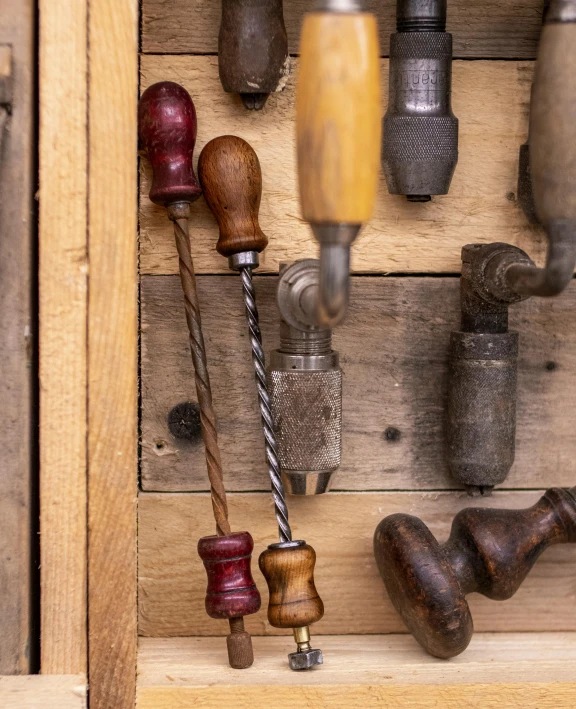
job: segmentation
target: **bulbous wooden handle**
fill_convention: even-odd
[[[570,491],[552,487],[533,507],[522,510],[507,510],[476,508],[463,509],[454,519],[449,540],[442,546],[419,518],[404,514],[387,516],[378,526],[374,536],[374,552],[379,570],[393,604],[416,639],[430,654],[442,658],[450,658],[462,652],[468,645],[473,633],[473,621],[465,596],[475,591],[495,600],[506,600],[515,593],[542,552],[552,544],[576,542],[576,487]]]
[[[146,151],[153,170],[153,180],[150,192],[150,201],[165,206],[180,202],[191,203],[201,195],[201,190],[193,170],[193,152],[195,144],[197,128],[196,112],[191,97],[185,89],[177,83],[165,81],[154,84],[145,91],[140,100],[138,110],[138,124],[141,147]]]
[[[247,531],[220,537],[214,536],[201,538],[198,543],[198,552],[204,563],[208,581],[205,605],[209,617],[223,619],[238,618],[255,613],[260,609],[261,601],[259,592],[254,582],[250,569],[253,540]]]
[[[315,586],[313,573],[316,559],[315,550],[304,542],[296,546],[272,545],[259,556],[259,567],[267,582],[270,594],[268,612],[268,620],[273,627],[282,628],[295,628],[307,626],[321,619],[324,613],[324,606]]]
[[[268,240],[258,224],[258,217],[262,191],[262,178],[259,160],[253,148],[244,140],[235,136],[227,135],[211,140],[203,149],[199,158],[198,171],[206,201],[217,221],[220,233],[216,248],[221,255],[228,256],[249,251],[261,252],[267,246]]]

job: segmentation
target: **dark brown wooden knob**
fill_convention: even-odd
[[[316,557],[314,549],[304,542],[296,542],[286,545],[276,544],[269,547],[260,555],[259,566],[268,584],[269,592],[268,620],[273,627],[282,628],[297,628],[307,626],[321,619],[324,613],[324,605],[316,589],[313,576]]]
[[[262,178],[259,160],[253,148],[244,140],[236,136],[226,135],[212,140],[204,147],[199,158],[198,171],[206,201],[217,221],[220,233],[216,248],[220,254],[228,257],[240,253],[252,251],[261,252],[269,241],[259,226],[258,218],[262,189]]]
[[[495,600],[505,600],[513,596],[542,552],[552,544],[576,542],[576,487],[569,491],[553,487],[531,508],[520,510],[467,508],[455,516],[448,541],[441,546],[421,519],[405,514],[396,514],[385,518],[377,527],[374,538],[374,552],[379,571],[394,606],[417,641],[431,654],[440,658],[449,658],[459,654],[468,646],[473,633],[473,622],[465,595],[476,592]]]
[[[165,81],[157,83],[147,88],[140,100],[138,110],[138,127],[141,146],[146,152],[153,169],[153,180],[150,192],[151,202],[165,206],[177,203],[191,203],[201,195],[201,190],[193,170],[193,152],[195,144],[197,128],[196,112],[191,97],[185,89],[177,83]]]

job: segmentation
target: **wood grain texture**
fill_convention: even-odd
[[[0,676],[0,706],[4,709],[54,709],[85,709],[87,705],[86,678],[82,675],[26,675],[18,677],[12,677]]]
[[[34,121],[33,90],[34,65],[33,2],[18,0],[0,0],[0,43],[3,60],[0,72],[3,83],[11,82],[13,95],[11,116],[1,129],[0,263],[0,387],[2,442],[0,453],[0,602],[0,675],[31,672],[31,651],[33,667],[37,664],[38,633],[33,633],[30,602],[32,593],[39,594],[32,577],[31,550],[35,517],[32,505],[33,484],[37,489],[36,472],[32,462],[33,448],[32,434],[36,413],[32,408],[33,381],[37,375],[32,370],[32,352],[35,345],[32,334],[32,249],[34,231],[33,204]]]
[[[457,487],[448,472],[444,454],[444,425],[450,331],[460,326],[459,278],[398,278],[354,277],[349,318],[334,332],[333,347],[340,353],[343,372],[343,458],[332,487],[339,490],[432,489]],[[506,487],[572,486],[575,482],[573,461],[576,456],[574,389],[576,366],[576,334],[573,326],[576,303],[576,282],[555,299],[534,299],[510,308],[510,327],[520,332],[516,461],[507,480]],[[208,490],[201,443],[175,439],[168,431],[167,416],[174,405],[195,398],[178,277],[143,277],[142,282],[142,484],[145,490],[167,491]],[[244,311],[239,276],[207,276],[197,279],[227,490],[269,490]],[[279,344],[279,323],[275,297],[275,277],[255,277],[266,355]]]
[[[137,480],[137,222],[136,218],[137,172],[137,48],[138,4],[135,0],[119,3],[114,0],[103,0],[91,4],[89,22],[90,64],[89,106],[90,133],[89,156],[89,242],[90,276],[88,335],[89,360],[88,433],[89,474],[89,673],[91,706],[100,709],[130,709],[134,706],[136,647],[136,502]]]
[[[454,57],[494,58],[535,58],[540,27],[543,4],[542,0],[527,0],[521,3],[511,0],[492,0],[471,3],[464,0],[453,0],[448,7],[448,31],[454,33]],[[142,50],[146,53],[180,54],[193,53],[217,53],[220,18],[219,2],[200,0],[142,0]],[[284,0],[284,15],[289,41],[289,51],[293,54],[299,52],[299,32],[304,13],[310,9],[310,0]],[[377,13],[380,31],[381,50],[385,57],[389,51],[389,34],[395,30],[395,0],[369,0],[368,7]]]
[[[572,709],[576,696],[576,684],[568,682],[556,683],[519,683],[452,685],[454,684],[428,685],[388,686],[375,682],[364,686],[351,685],[278,687],[274,688],[273,701],[286,709],[409,709],[416,707],[421,709],[477,709],[481,700],[482,706],[493,708],[504,706],[508,709]],[[224,705],[232,709],[270,709],[271,688],[263,685],[255,687],[200,687],[145,688],[138,691],[137,709],[197,709],[215,709]]]
[[[86,673],[86,420],[87,206],[87,38],[86,33],[87,1],[40,0],[40,125],[39,324],[40,419],[41,577],[42,588],[41,667],[43,673]]]
[[[543,232],[530,225],[514,197],[517,185],[518,151],[527,134],[529,97],[533,70],[533,62],[458,61],[453,63],[453,109],[460,122],[460,156],[449,194],[425,204],[410,203],[402,196],[388,194],[383,173],[380,177],[374,218],[358,237],[352,250],[352,268],[357,272],[460,272],[460,248],[466,243],[504,241],[525,249],[531,257],[542,260],[544,252]],[[247,140],[255,149],[262,167],[264,184],[259,223],[271,242],[260,259],[264,271],[278,271],[279,262],[317,255],[317,245],[306,222],[302,220],[297,194],[294,93],[296,67],[283,93],[271,95],[262,112],[247,111],[236,96],[220,91],[216,56],[143,56],[141,63],[142,88],[163,79],[182,83],[195,101],[198,118],[198,149],[215,136],[234,133]],[[148,198],[150,178],[148,162],[143,160],[141,186],[141,273],[177,273],[177,258],[170,226],[161,208],[153,206]],[[225,272],[228,264],[215,252],[218,229],[203,199],[192,207],[191,236],[197,273]],[[388,96],[388,61],[381,63],[382,95]]]
[[[225,666],[225,651],[219,638],[140,638],[138,659],[139,671],[138,685],[139,693],[151,688],[189,689],[218,688],[253,689],[264,685],[274,692],[282,688],[298,691],[299,686],[306,689],[376,684],[386,687],[418,685],[428,686],[505,683],[526,683],[573,682],[573,665],[576,660],[576,636],[572,633],[485,633],[476,635],[467,652],[449,662],[443,662],[426,655],[410,636],[400,635],[376,636],[326,636],[321,639],[326,663],[314,672],[294,673],[289,670],[283,657],[290,647],[291,638],[255,637],[254,642],[256,661],[251,672],[237,673]]]
[[[302,27],[302,52],[299,64],[300,77],[296,94],[296,124],[300,203],[303,217],[308,221],[316,223],[329,222],[362,224],[371,220],[374,210],[380,162],[381,124],[380,68],[377,27],[374,17],[363,13],[312,13],[307,15]]]
[[[453,517],[460,509],[470,506],[509,508],[527,508],[541,496],[540,492],[500,492],[491,497],[472,501],[464,493],[328,493],[322,498],[290,498],[290,519],[296,539],[304,539],[316,549],[315,583],[325,607],[325,615],[312,629],[314,637],[324,634],[368,634],[406,632],[393,608],[378,574],[372,548],[373,531],[384,516],[398,512],[404,512],[420,517],[441,542],[447,538]],[[209,619],[204,610],[205,575],[196,550],[197,539],[212,529],[210,502],[208,494],[169,494],[141,493],[139,505],[139,633],[146,636],[224,635],[227,631],[226,622]],[[576,618],[573,612],[576,583],[576,545],[561,545],[547,551],[538,562],[516,595],[507,602],[496,602],[481,596],[470,596],[469,601],[477,632],[562,631],[576,630]],[[248,529],[255,540],[254,559],[270,543],[276,540],[277,532],[270,493],[229,494],[230,513],[237,529]],[[256,572],[255,579],[262,594],[262,610],[246,619],[247,630],[255,635],[274,635],[284,633],[271,627],[266,618],[267,590],[261,575]],[[321,638],[316,644],[322,648]]]

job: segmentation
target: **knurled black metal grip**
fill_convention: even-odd
[[[458,120],[452,113],[451,98],[452,35],[445,32],[399,32],[391,35],[390,62],[389,102],[383,125],[382,163],[390,193],[427,198],[431,195],[447,194],[458,159]]]
[[[491,334],[459,331],[451,334],[450,350],[448,416],[447,426],[448,442],[447,458],[453,476],[470,489],[484,491],[504,481],[514,460],[515,451],[516,402],[518,342],[518,333],[510,332]]]

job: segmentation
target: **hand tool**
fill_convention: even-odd
[[[520,146],[519,153],[518,172],[517,195],[517,201],[531,224],[538,224],[532,186],[530,163],[530,124],[526,142]],[[550,0],[545,0],[543,8],[542,21],[544,23],[550,4]]]
[[[303,541],[293,541],[278,460],[278,450],[266,378],[265,359],[251,271],[259,265],[258,253],[266,247],[268,239],[259,226],[258,217],[262,187],[261,169],[257,155],[247,142],[236,136],[222,136],[209,142],[200,153],[198,171],[206,202],[215,216],[219,229],[219,237],[216,248],[220,254],[227,257],[231,269],[240,272],[248,323],[269,475],[279,529],[280,543],[271,545],[261,555],[259,564],[269,586],[270,596],[268,619],[272,626],[280,628],[293,628],[298,651],[289,655],[290,667],[295,670],[308,669],[323,662],[321,650],[311,649],[308,625],[320,619],[323,614],[323,605],[314,585],[313,572],[315,561],[315,551]]]
[[[199,539],[198,550],[208,574],[206,610],[210,617],[228,619],[231,632],[227,639],[229,661],[232,668],[243,669],[253,665],[252,637],[244,630],[243,616],[257,612],[262,604],[250,571],[250,561],[253,543],[249,532],[232,533],[228,519],[228,511],[206,355],[188,228],[190,206],[202,193],[194,173],[192,161],[197,129],[196,112],[190,96],[182,86],[172,82],[160,82],[149,87],[141,97],[138,110],[139,133],[141,144],[146,151],[153,170],[153,180],[150,192],[150,201],[166,207],[169,218],[173,221],[191,350],[195,373],[195,380],[213,509],[218,535]]]
[[[458,513],[454,519],[449,540],[441,546],[420,518],[405,514],[394,514],[381,521],[374,534],[374,553],[380,573],[392,602],[409,630],[426,651],[437,657],[446,659],[458,655],[467,648],[473,633],[473,621],[465,595],[476,592],[494,600],[507,600],[515,594],[541,553],[552,544],[576,543],[576,489],[551,488],[532,508],[518,510],[467,508]]]
[[[537,268],[525,252],[511,245],[499,243],[465,246],[462,253],[461,299],[462,315],[461,331],[452,334],[448,410],[448,463],[455,478],[469,487],[471,493],[489,491],[504,480],[514,460],[517,334],[508,331],[508,306],[532,296],[555,297],[569,285],[576,263],[576,122],[573,118],[576,114],[576,0],[551,2],[542,31],[534,82],[531,106],[531,170],[536,212],[547,234],[548,250],[545,267]]]
[[[239,93],[245,107],[250,110],[262,110],[270,93],[281,90],[286,84],[290,70],[290,61],[286,31],[283,15],[283,0],[222,0],[222,13],[219,37],[218,59],[220,79],[225,92]]]
[[[350,249],[363,224],[371,218],[376,196],[381,123],[380,116],[379,50],[376,18],[366,11],[362,0],[318,0],[304,18],[300,48],[300,65],[296,95],[297,152],[300,199],[303,217],[309,222],[315,237],[320,242],[320,284],[318,304],[317,325],[324,328],[332,328],[344,319],[348,300]]]
[[[383,122],[382,162],[389,193],[406,195],[410,202],[427,202],[434,195],[447,195],[458,159],[458,121],[451,109],[452,56],[452,35],[446,32],[446,0],[397,0],[397,32],[390,37],[389,96],[388,109]]]
[[[281,269],[277,292],[277,300],[282,319],[280,326],[280,348],[272,352],[268,377],[274,418],[279,444],[279,458],[283,481],[287,492],[296,495],[320,494],[328,491],[333,474],[340,465],[342,426],[342,377],[338,353],[332,350],[332,330],[316,327],[320,266],[317,259],[303,259]]]

